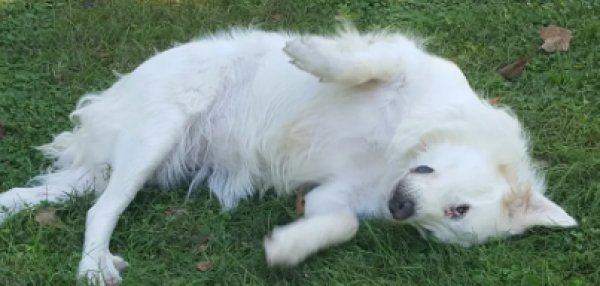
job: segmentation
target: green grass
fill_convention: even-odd
[[[86,0],[76,1],[0,0],[0,123],[4,125],[6,135],[0,142],[0,191],[23,184],[49,164],[31,147],[48,142],[58,131],[69,128],[68,115],[78,97],[87,91],[105,89],[116,79],[111,71],[128,72],[155,52],[203,34],[235,25],[317,32],[332,31],[335,15],[350,17],[361,28],[396,28],[429,37],[429,49],[452,59],[462,67],[475,88],[487,96],[500,96],[522,119],[530,131],[535,157],[547,163],[549,195],[578,219],[580,227],[570,230],[535,229],[520,237],[466,249],[422,240],[413,229],[380,222],[362,224],[356,239],[345,245],[325,251],[292,270],[266,268],[261,241],[273,226],[294,220],[292,198],[253,199],[230,213],[221,213],[216,201],[204,192],[185,204],[185,192],[160,192],[149,188],[141,193],[123,215],[113,236],[111,250],[124,256],[132,266],[123,276],[125,285],[534,285],[600,285],[600,65],[600,2],[593,0],[517,1],[486,1],[348,0],[226,0],[182,1]],[[93,201],[88,196],[57,206],[60,225],[40,226],[35,221],[35,210],[23,212],[0,227],[0,285],[72,285],[81,251],[86,210]],[[548,55],[538,50],[541,43],[537,31],[548,23],[570,28],[575,33],[570,52]],[[522,56],[533,57],[522,79],[507,83],[495,72],[497,68]],[[203,260],[211,261],[212,268],[206,272],[196,271],[195,263]],[[207,239],[207,247],[198,244]]]

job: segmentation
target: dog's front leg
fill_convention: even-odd
[[[306,197],[305,217],[285,226],[275,228],[271,236],[265,240],[265,248],[267,263],[272,266],[293,266],[299,263],[309,256],[322,249],[348,241],[357,233],[359,221],[346,200],[346,191],[342,185],[325,185],[318,188],[309,193]]]
[[[300,69],[312,74],[317,77],[323,82],[332,82],[345,85],[355,86],[370,82],[387,82],[397,77],[424,54],[413,42],[402,36],[390,37],[387,41],[373,39],[374,36],[361,35],[355,31],[349,31],[332,38],[313,36],[305,36],[294,39],[286,43],[284,51],[291,59],[291,63]]]

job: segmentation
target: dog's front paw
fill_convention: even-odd
[[[78,277],[90,285],[95,285],[99,286],[108,285],[116,285],[120,284],[121,280],[120,272],[128,266],[128,263],[121,257],[113,255],[108,252],[100,253],[84,254],[80,263],[78,273]]]
[[[332,71],[329,62],[330,60],[324,52],[318,39],[310,37],[301,37],[287,42],[283,50],[292,60],[290,62],[300,69],[312,74],[319,78],[322,81],[332,81]]]
[[[267,263],[271,266],[295,266],[306,258],[311,253],[307,253],[302,243],[297,236],[290,232],[290,230],[285,228],[276,228],[270,237],[265,238],[264,244]]]

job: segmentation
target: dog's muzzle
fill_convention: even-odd
[[[388,203],[388,207],[391,214],[394,219],[403,220],[408,218],[415,214],[415,204],[414,200],[407,195],[403,189],[402,185],[399,185],[394,192],[392,197]]]

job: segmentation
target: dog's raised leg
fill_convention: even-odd
[[[128,265],[125,260],[109,253],[109,241],[119,217],[143,185],[155,171],[181,137],[185,126],[185,116],[175,109],[162,108],[160,114],[166,114],[160,117],[146,115],[142,125],[138,125],[127,133],[122,134],[115,145],[114,161],[112,165],[112,173],[105,191],[89,211],[87,215],[84,247],[79,268],[79,277],[95,285],[111,285],[118,284],[121,280],[119,271]]]
[[[284,51],[292,60],[291,62],[299,68],[314,75],[324,82],[333,82],[352,86],[359,85],[369,82],[383,82],[393,79],[406,69],[406,65],[414,60],[405,55],[418,55],[423,54],[413,42],[400,35],[390,38],[386,41],[374,40],[375,35],[360,35],[357,31],[352,31],[341,32],[337,37],[329,38],[314,36],[303,36],[287,42]]]
[[[357,233],[359,221],[351,209],[346,198],[348,187],[340,184],[327,184],[319,187],[309,193],[305,198],[305,217],[285,226],[275,228],[271,236],[265,239],[264,245],[268,264],[272,266],[294,266],[310,255],[322,249],[348,241]]]

